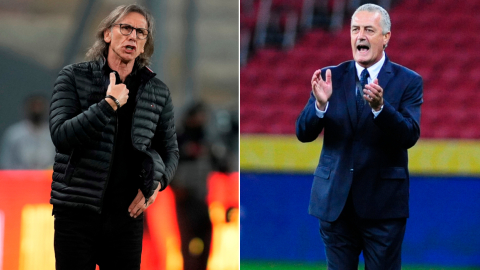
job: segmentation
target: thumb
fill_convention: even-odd
[[[378,78],[376,78],[373,82],[373,83],[378,85]]]
[[[116,77],[114,72],[111,72],[110,75],[110,85],[113,86],[116,84]]]
[[[331,70],[329,69],[327,69],[326,74],[326,78],[325,82],[328,84],[331,84]]]

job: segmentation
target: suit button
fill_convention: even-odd
[[[354,172],[354,169],[352,169],[348,170],[352,173]]]

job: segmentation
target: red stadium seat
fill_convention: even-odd
[[[480,85],[480,55],[477,51],[480,38],[474,26],[480,24],[480,17],[471,11],[480,9],[480,1],[473,0],[457,1],[450,0],[440,1],[404,0],[389,11],[392,21],[392,37],[386,52],[390,59],[419,73],[424,81],[424,103],[422,107],[422,138],[480,138],[480,126],[480,96],[478,92]],[[287,52],[274,49],[260,50],[241,71],[241,85],[241,97],[246,93],[250,96],[241,99],[241,108],[247,103],[260,108],[253,115],[241,119],[242,132],[294,133],[294,121],[309,98],[311,76],[316,69],[331,65],[336,65],[351,58],[349,21],[347,20],[342,30],[336,33],[330,33],[323,30],[313,29],[300,36],[294,48]],[[291,0],[274,0],[275,5],[291,5]],[[269,124],[259,125],[258,121]],[[255,123],[243,123],[250,120]]]

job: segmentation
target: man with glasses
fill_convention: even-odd
[[[56,148],[51,197],[55,219],[55,229],[54,244],[57,269],[95,269],[95,265],[108,269],[140,269],[143,231],[143,212],[154,202],[158,192],[166,188],[172,179],[178,163],[178,149],[174,124],[173,106],[169,90],[165,84],[155,77],[155,73],[147,67],[154,49],[154,22],[152,17],[144,8],[137,5],[118,6],[100,23],[95,42],[87,54],[91,61],[69,65],[61,70],[55,83],[50,108],[50,129],[52,140]]]

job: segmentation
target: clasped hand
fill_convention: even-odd
[[[383,96],[383,91],[382,87],[378,84],[378,78],[375,78],[372,83],[368,84],[365,85],[365,89],[363,89],[364,96],[363,94],[364,99],[368,102],[370,106],[373,110],[378,111],[380,110],[384,103]]]

